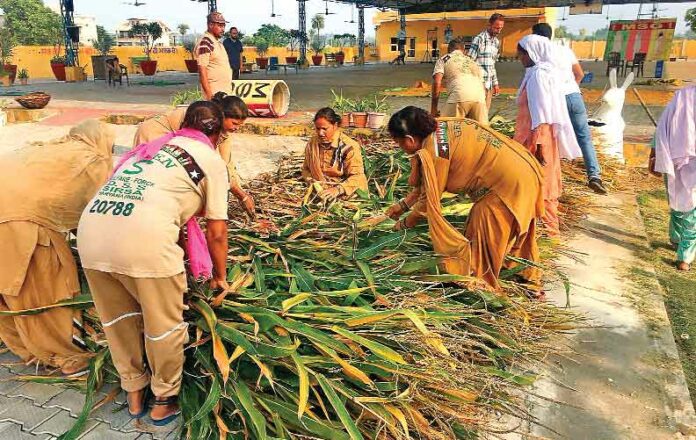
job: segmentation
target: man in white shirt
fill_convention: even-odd
[[[461,117],[475,120],[483,125],[488,125],[488,109],[486,103],[486,95],[481,70],[477,63],[463,52],[465,48],[462,40],[454,39],[448,45],[448,54],[442,57],[436,62],[433,73],[431,109],[431,114],[435,117],[439,116],[438,104],[443,81],[448,93],[447,101],[442,113],[443,117]]]
[[[606,194],[607,190],[603,185],[600,175],[601,172],[588,123],[587,112],[581,93],[579,85],[584,76],[584,72],[572,50],[568,47],[562,46],[556,46],[556,66],[565,74],[565,81],[562,85],[569,115],[577,140],[582,152],[588,179],[588,186],[595,192],[599,194]],[[546,23],[537,23],[532,28],[532,33],[551,39],[552,35],[552,27]]]

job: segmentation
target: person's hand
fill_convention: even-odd
[[[392,219],[393,220],[398,220],[401,216],[403,214],[403,210],[401,206],[398,203],[391,206],[386,210],[385,215]]]
[[[400,220],[395,223],[393,227],[393,231],[402,231],[407,229],[411,227],[408,221],[408,217],[405,218]]]
[[[440,117],[441,113],[439,110],[433,110],[432,109],[431,114],[434,118],[436,118]]]
[[[252,220],[255,216],[255,203],[252,197],[249,195],[245,193],[244,195],[239,201],[242,206],[244,210],[249,216]]]
[[[499,85],[494,85],[492,89],[493,93],[494,97],[495,96],[499,95],[500,91],[500,89]]]
[[[329,188],[322,191],[318,194],[321,199],[325,201],[332,201],[334,200],[343,194],[343,189],[339,186],[335,186],[330,188]]]
[[[221,278],[214,278],[209,281],[210,288],[214,290],[217,289],[225,291],[225,290],[229,290],[229,285],[226,280],[227,279]]]

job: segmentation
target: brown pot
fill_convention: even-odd
[[[4,66],[4,70],[10,74],[9,76],[10,78],[10,82],[13,83],[15,82],[18,66],[13,64],[5,64]]]
[[[26,78],[21,78],[20,80],[20,84],[23,85],[23,86],[28,84],[28,79]]]
[[[298,57],[296,56],[287,56],[289,57],[285,57],[286,63],[287,64],[296,64],[298,59]]]
[[[349,112],[346,112],[342,115],[341,120],[341,127],[350,127],[351,125],[351,115],[353,115]]]
[[[187,59],[185,62],[187,69],[189,73],[198,73],[198,65],[197,60],[193,60]]]
[[[345,54],[336,54],[335,57],[336,61],[341,65],[343,65],[345,60]]]
[[[259,69],[264,70],[268,65],[268,61],[270,60],[266,57],[258,57],[256,58],[256,62],[257,64]]]
[[[312,61],[314,66],[320,66],[322,62],[323,58],[323,55],[313,55],[312,57]]]
[[[142,61],[139,63],[142,71],[145,76],[151,76],[155,75],[157,68],[157,61],[155,60],[150,60],[146,61]]]
[[[352,116],[353,123],[356,128],[365,128],[367,125],[368,114],[365,112],[354,112],[353,111]]]
[[[64,63],[51,63],[51,68],[56,80],[60,81],[64,81],[66,80],[66,76],[65,65]]]

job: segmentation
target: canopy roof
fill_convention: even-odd
[[[342,3],[354,4],[358,6],[372,7],[384,9],[403,9],[406,14],[448,12],[478,10],[497,10],[523,8],[548,7],[566,7],[576,4],[581,5],[585,3],[581,0],[577,2],[569,0],[448,0],[333,0]],[[607,5],[628,4],[640,4],[641,0],[604,0],[603,4]],[[689,2],[694,0],[672,0],[668,1],[652,1],[649,3],[678,3]],[[598,0],[591,0],[586,3],[598,3]]]

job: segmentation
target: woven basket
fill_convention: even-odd
[[[51,99],[50,95],[43,92],[35,92],[16,98],[16,101],[25,108],[30,109],[41,109],[45,107],[49,103]]]

